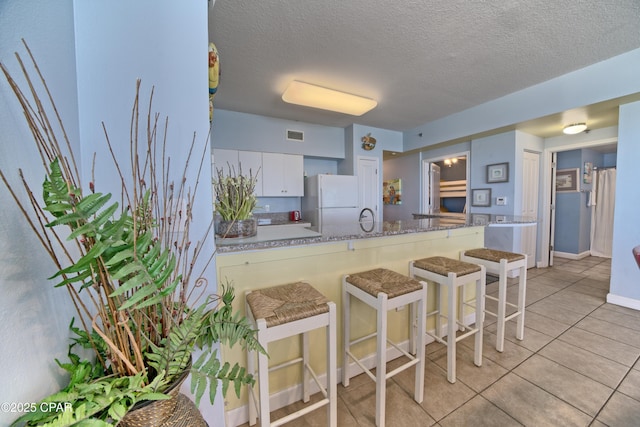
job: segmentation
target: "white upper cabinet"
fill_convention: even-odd
[[[242,151],[238,151],[238,157],[239,165],[241,166],[243,175],[247,176],[251,173],[252,176],[257,177],[257,180],[255,188],[255,194],[259,197],[263,196],[263,183],[262,160],[262,152]]]
[[[304,172],[303,160],[303,156],[299,155],[276,153],[262,153],[263,196],[268,197],[302,197],[304,194],[304,180],[303,176]]]
[[[262,153],[258,152],[242,151],[226,149],[213,149],[213,178],[218,179],[217,170],[222,169],[225,175],[229,174],[229,168],[237,174],[240,172],[240,166],[243,175],[248,176],[251,171],[252,175],[257,177],[257,181],[255,189],[256,196],[261,197],[263,193],[262,158]]]

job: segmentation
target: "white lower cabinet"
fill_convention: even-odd
[[[304,194],[304,180],[303,176],[304,172],[303,160],[303,156],[299,155],[276,153],[262,153],[263,197],[302,197]]]

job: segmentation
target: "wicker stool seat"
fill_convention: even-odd
[[[386,269],[380,268],[372,270],[343,276],[343,314],[344,324],[343,385],[348,388],[351,375],[350,359],[363,370],[366,375],[376,383],[376,426],[385,426],[386,380],[399,373],[415,365],[415,381],[414,400],[419,403],[423,402],[424,392],[425,345],[426,283]],[[397,344],[387,339],[387,315],[389,311],[406,305],[410,305],[409,328],[410,341],[409,347],[415,354],[411,354]],[[377,318],[376,329],[373,333],[352,340],[350,320],[351,314],[351,297],[355,297],[375,310]],[[352,346],[376,337],[376,375],[367,366],[351,352]],[[387,342],[409,360],[391,372],[387,372]]]
[[[258,396],[254,395],[255,389],[249,388],[249,424],[254,425],[259,415],[261,427],[281,425],[302,416],[323,406],[327,406],[327,421],[330,426],[337,426],[337,385],[336,336],[336,309],[334,304],[307,282],[296,282],[247,292],[245,300],[247,317],[257,329],[258,341],[267,350],[270,342],[297,335],[301,337],[302,356],[272,367],[268,367],[268,355],[258,353]],[[301,363],[303,377],[303,402],[310,402],[310,381],[314,380],[325,398],[272,422],[270,418],[269,391],[269,372],[295,364]],[[308,332],[322,327],[326,328],[326,357],[327,363],[326,384],[321,384],[318,377],[309,364],[309,345]],[[249,351],[247,365],[249,373],[255,373],[255,351]]]
[[[524,324],[526,291],[527,255],[485,248],[477,248],[461,252],[461,260],[483,265],[488,273],[496,274],[499,278],[499,288],[498,297],[488,296],[484,297],[498,303],[497,313],[485,309],[485,313],[497,318],[497,329],[496,350],[502,352],[504,348],[504,341],[506,322],[517,317],[516,338],[521,341],[524,337]],[[514,304],[507,302],[507,283],[508,273],[513,270],[519,270],[517,287],[518,291],[518,303]],[[516,308],[513,313],[506,315],[507,307]]]
[[[484,300],[486,277],[484,266],[461,261],[446,257],[436,256],[410,261],[410,277],[420,277],[436,283],[436,306],[434,311],[427,313],[426,318],[434,316],[436,323],[434,333],[426,332],[437,341],[447,346],[447,378],[450,383],[456,383],[456,346],[457,342],[471,335],[475,335],[474,348],[474,363],[477,367],[482,365],[483,322]],[[464,286],[474,282],[476,286],[475,296],[472,303],[464,300]],[[475,307],[475,326],[471,327],[465,323],[465,309],[468,305]],[[443,314],[442,307],[443,306],[441,287],[447,287],[447,315]],[[442,318],[447,319],[446,336],[443,336]],[[465,332],[457,336],[458,329]]]

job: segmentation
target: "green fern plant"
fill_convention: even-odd
[[[234,293],[232,285],[222,283],[220,294],[207,294],[204,273],[195,272],[206,239],[212,228],[212,217],[206,235],[193,244],[189,234],[198,181],[187,182],[188,168],[197,147],[195,137],[177,185],[170,178],[164,143],[159,143],[158,116],[151,113],[152,90],[145,138],[139,142],[138,135],[140,82],[137,83],[131,123],[130,158],[125,160],[131,167],[130,177],[123,175],[105,128],[105,137],[121,186],[120,203],[111,201],[112,195],[95,191],[95,182],[82,185],[72,150],[45,81],[25,43],[42,88],[62,130],[62,143],[57,138],[32,78],[17,54],[30,91],[22,91],[1,62],[3,72],[23,108],[42,159],[45,177],[42,187],[42,201],[38,201],[28,182],[21,178],[29,204],[24,204],[1,170],[0,176],[35,234],[58,268],[53,277],[56,286],[66,288],[76,308],[81,327],[70,326],[74,336],[69,352],[69,362],[57,363],[70,374],[70,382],[65,389],[44,399],[43,403],[66,402],[72,407],[58,411],[34,411],[17,420],[15,424],[59,426],[76,425],[115,425],[137,402],[167,398],[165,390],[188,369],[192,375],[191,387],[198,405],[208,385],[212,404],[219,384],[225,396],[231,384],[238,396],[242,385],[255,383],[253,377],[237,364],[221,363],[216,350],[218,344],[242,347],[264,352],[246,319],[232,309]],[[93,351],[94,360],[83,360],[72,350],[77,345]],[[201,170],[206,153],[205,140],[197,166]],[[192,353],[201,349],[201,356],[193,362]]]

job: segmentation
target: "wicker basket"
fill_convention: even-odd
[[[146,401],[135,405],[123,418],[117,425],[119,427],[208,427],[199,411],[193,402],[186,396],[180,393],[180,387],[188,375],[189,371],[188,368],[176,381],[166,393],[172,397],[166,400],[150,401]]]

